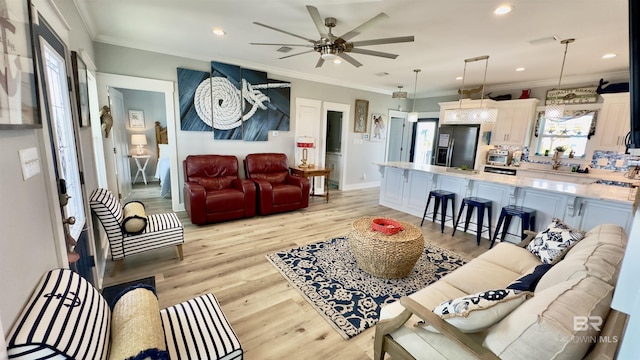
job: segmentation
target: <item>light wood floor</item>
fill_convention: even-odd
[[[370,329],[349,340],[344,340],[303,298],[266,259],[265,255],[284,249],[321,241],[347,234],[353,220],[362,216],[377,216],[394,218],[420,225],[419,218],[378,205],[379,188],[341,192],[332,190],[330,203],[326,203],[324,198],[312,198],[307,209],[287,213],[201,226],[192,225],[185,212],[178,213],[185,229],[184,260],[179,262],[175,248],[162,249],[126,258],[121,272],[114,277],[105,276],[105,286],[155,275],[160,308],[175,304],[208,292],[216,296],[242,344],[246,359],[372,359],[374,330]],[[483,240],[480,247],[476,246],[475,235],[459,231],[451,238],[451,228],[445,228],[445,234],[440,233],[439,225],[426,220],[422,231],[428,241],[470,258],[475,257],[489,249],[489,240]],[[159,186],[135,187],[134,198],[145,202],[149,213],[170,210],[170,199],[158,199]],[[108,275],[113,265],[109,260],[107,271]]]

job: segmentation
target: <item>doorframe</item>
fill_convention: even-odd
[[[320,143],[322,147],[320,156],[323,168],[325,166],[326,152],[326,139],[327,135],[326,131],[328,112],[330,111],[341,112],[343,115],[341,125],[341,150],[340,175],[338,189],[342,191],[346,180],[346,173],[345,169],[347,154],[347,141],[349,125],[348,124],[351,117],[350,113],[351,109],[351,105],[342,103],[327,102],[323,102],[323,116],[321,122],[321,129],[322,139]],[[325,181],[329,181],[329,179],[325,179]]]
[[[405,122],[408,120],[408,112],[395,110],[389,110],[388,115],[388,132],[385,143],[385,147],[384,160],[386,162],[388,158],[389,146],[391,134],[390,135],[391,125],[391,118],[394,117],[399,118],[403,118]]]
[[[170,167],[171,189],[172,207],[173,211],[180,211],[184,210],[184,204],[180,202],[178,165],[177,152],[177,140],[175,98],[175,82],[171,81],[152,79],[98,72],[96,75],[98,85],[98,91],[99,101],[104,104],[108,104],[108,88],[112,87],[117,88],[157,92],[164,93],[165,101],[165,109],[167,120],[167,130],[170,153]],[[103,160],[97,166],[103,166],[108,174],[112,175]]]

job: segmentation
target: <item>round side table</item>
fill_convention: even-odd
[[[366,272],[374,276],[384,278],[402,278],[409,275],[418,259],[424,251],[424,238],[420,228],[410,223],[398,221],[405,229],[394,235],[386,235],[380,232],[371,230],[372,220],[376,217],[362,217],[353,222],[349,240],[351,250],[359,267]]]

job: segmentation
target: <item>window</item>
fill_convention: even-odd
[[[544,118],[544,112],[539,112],[538,117],[537,126],[535,130],[539,139],[536,150],[536,155],[544,155],[548,151],[547,155],[553,154],[555,148],[559,146],[564,146],[566,155],[573,151],[575,157],[584,157],[588,139],[595,128],[597,116],[597,111],[593,110],[581,110],[579,111],[569,111],[565,112],[565,119],[561,120],[549,120]]]

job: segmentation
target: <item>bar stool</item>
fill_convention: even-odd
[[[493,246],[504,220],[504,227],[502,228],[501,239],[503,242],[509,228],[512,217],[517,215],[521,220],[521,237],[523,240],[526,236],[523,230],[534,230],[536,211],[535,209],[520,206],[510,205],[502,208],[496,229],[491,243],[490,248]]]
[[[437,215],[438,209],[441,205],[441,231],[443,234],[445,224],[447,205],[448,207],[448,200],[451,200],[452,204],[451,210],[452,214],[451,217],[453,222],[455,223],[455,193],[443,190],[433,190],[430,191],[425,209],[421,223],[421,227],[422,226],[428,210],[431,198],[435,199],[432,222],[434,222]]]
[[[469,224],[474,208],[477,209],[477,231],[476,229],[477,244],[480,245],[481,235],[485,227],[486,227],[489,235],[489,239],[492,239],[491,229],[492,209],[492,201],[487,199],[476,197],[467,197],[463,199],[452,234],[454,236],[461,218],[464,209],[467,208],[466,213],[466,220],[464,226],[464,232],[467,232]],[[485,210],[487,210],[488,218],[488,225],[489,226],[484,226],[484,216]]]

